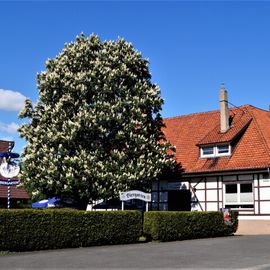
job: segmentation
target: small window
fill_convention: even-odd
[[[253,192],[252,188],[252,184],[250,183],[242,183],[244,184],[240,184],[240,192],[243,193],[249,193]]]
[[[220,154],[228,154],[229,152],[229,145],[219,145],[221,146],[217,146],[217,153]]]
[[[214,147],[203,147],[202,150],[202,156],[205,156],[214,155]]]
[[[224,199],[224,203],[225,207],[236,209],[239,208],[249,209],[253,209],[254,207],[254,201],[253,184],[252,182],[248,183],[238,183],[223,184],[225,185]]]
[[[237,184],[227,184],[226,187],[226,194],[238,193],[237,192]]]
[[[231,148],[229,144],[225,144],[227,145],[208,146],[202,147],[201,150],[201,157],[212,157],[227,156],[231,154]]]

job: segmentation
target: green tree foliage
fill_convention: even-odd
[[[26,139],[27,145],[23,153],[24,167],[21,174],[21,178],[26,186],[36,195],[41,194],[48,196],[67,197],[75,199],[85,204],[92,199],[113,197],[118,196],[118,192],[136,188],[146,190],[150,187],[151,181],[159,175],[164,169],[173,168],[175,163],[171,154],[172,146],[165,140],[161,130],[163,123],[160,112],[163,103],[158,86],[152,83],[147,61],[142,56],[131,44],[123,40],[101,42],[98,36],[92,35],[87,38],[82,34],[72,43],[66,44],[58,56],[46,62],[46,71],[38,74],[37,78],[39,93],[39,100],[34,107],[30,100],[26,100],[25,107],[20,114],[20,118],[29,118],[28,123],[23,124],[20,129],[20,135]]]

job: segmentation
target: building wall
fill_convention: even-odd
[[[241,175],[230,175],[224,176],[202,177],[194,178],[183,181],[179,181],[171,182],[169,181],[153,182],[152,193],[152,210],[169,210],[170,202],[170,191],[175,190],[189,190],[191,194],[191,211],[217,211],[221,208],[227,207],[234,210],[238,210],[240,215],[263,216],[270,216],[270,174],[245,174]]]
[[[261,173],[255,181],[255,205],[256,213],[260,215],[270,215],[270,176],[268,175],[263,175]]]

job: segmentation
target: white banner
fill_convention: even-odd
[[[18,180],[9,180],[11,181],[5,180],[0,180],[0,186],[16,186],[20,184],[20,181]]]
[[[136,190],[132,190],[130,191],[124,192],[120,192],[120,199],[121,201],[125,201],[129,200],[134,199],[142,200],[147,202],[151,202],[151,193],[147,193],[140,191]]]
[[[7,163],[4,159],[4,161],[0,166],[0,173],[3,177],[7,178],[11,178],[16,177],[19,173],[20,169],[19,165],[18,165],[14,162]]]

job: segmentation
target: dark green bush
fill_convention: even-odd
[[[137,241],[141,235],[142,225],[141,213],[138,211],[123,211],[91,212],[68,210],[36,210],[26,209],[24,210],[0,210],[0,250],[20,251],[75,247],[108,244],[113,244],[132,243]]]
[[[96,212],[85,212],[83,219],[83,229],[82,234],[83,238],[82,243],[83,246],[87,246],[109,244],[135,243],[142,234],[142,216],[141,212],[137,211],[118,211],[112,213],[117,213],[117,219],[115,214],[111,215],[107,212],[101,211]]]
[[[221,236],[228,235],[234,232],[233,226],[225,226],[223,219],[223,214],[220,212],[184,212],[162,211],[153,211],[151,212],[146,212],[144,215],[144,232],[145,236],[153,240],[164,241],[168,241],[189,239]]]

